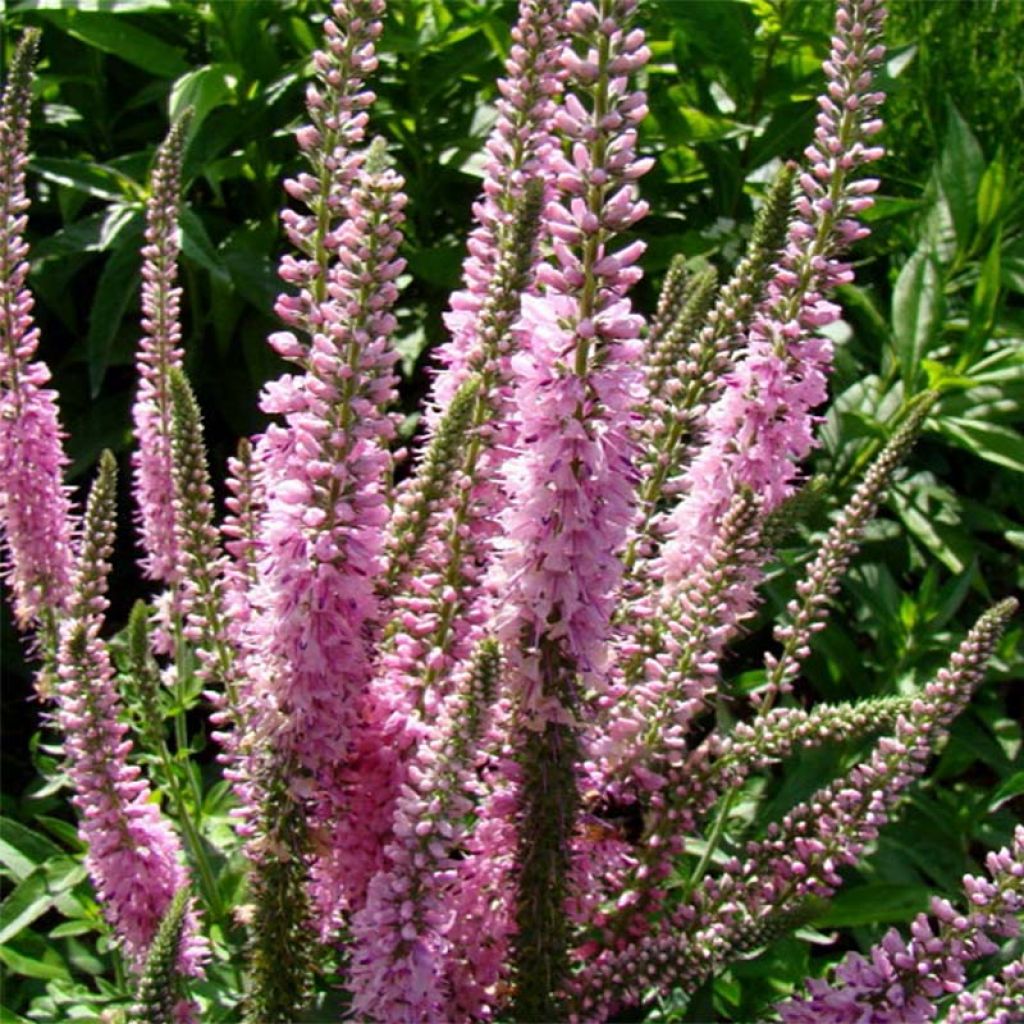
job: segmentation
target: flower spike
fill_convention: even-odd
[[[136,358],[140,384],[133,409],[134,433],[138,447],[133,457],[134,486],[140,538],[144,554],[142,564],[146,577],[175,586],[181,569],[179,542],[181,524],[176,521],[173,499],[171,370],[182,368],[180,309],[182,289],[176,285],[181,201],[181,168],[185,138],[192,113],[188,110],[172,127],[157,152],[146,208],[146,243],[143,249],[142,287],[143,335]]]
[[[56,392],[46,387],[51,375],[45,363],[33,361],[40,337],[31,315],[34,301],[28,286],[28,246],[23,237],[29,203],[25,190],[31,85],[40,30],[32,29],[25,32],[16,50],[0,102],[0,534],[3,544],[3,575],[11,587],[16,625],[21,629],[36,628],[43,656],[52,661],[57,645],[57,619],[72,594],[74,517],[63,477],[68,461],[63,451]]]

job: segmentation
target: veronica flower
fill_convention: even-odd
[[[494,621],[508,656],[509,689],[519,709],[522,805],[519,821],[515,1013],[528,1018],[555,1014],[552,991],[567,968],[567,936],[563,905],[571,859],[570,844],[577,805],[575,766],[579,753],[575,724],[580,681],[601,685],[614,596],[621,574],[619,555],[633,511],[633,451],[629,431],[631,412],[642,386],[640,320],[624,295],[641,274],[635,263],[644,247],[636,242],[615,248],[615,238],[643,216],[647,208],[635,195],[635,182],[651,164],[636,157],[636,125],[646,112],[644,95],[629,89],[629,75],[643,66],[649,55],[642,32],[628,28],[632,0],[601,2],[572,4],[565,25],[573,40],[559,55],[566,74],[566,95],[553,121],[568,143],[568,153],[553,154],[549,162],[560,196],[544,210],[553,247],[552,260],[538,268],[538,294],[524,296],[516,332],[520,351],[512,358],[515,454],[501,469],[507,502],[488,585],[501,601]]]
[[[45,653],[52,656],[56,642],[55,616],[71,597],[73,569],[71,503],[62,477],[68,461],[63,451],[56,392],[46,387],[51,375],[43,362],[33,362],[40,336],[32,318],[33,298],[27,286],[28,248],[23,236],[29,203],[24,189],[33,63],[38,39],[38,30],[26,33],[16,52],[0,104],[0,526],[4,547],[4,575],[11,588],[16,622],[21,629],[37,626]]]
[[[854,180],[855,171],[884,152],[869,141],[882,127],[874,114],[884,95],[870,90],[873,73],[885,51],[878,41],[885,12],[878,0],[845,0],[838,6],[830,56],[824,65],[829,84],[821,98],[814,143],[806,151],[808,168],[799,178],[801,190],[789,236],[765,300],[750,324],[746,347],[707,416],[705,441],[682,481],[684,497],[662,524],[667,537],[654,573],[675,586],[705,551],[721,516],[738,487],[748,487],[761,498],[768,513],[791,493],[799,463],[813,447],[814,410],[824,402],[832,349],[819,330],[837,319],[840,310],[824,297],[834,286],[853,280],[851,267],[837,258],[838,251],[868,234],[855,218],[871,203],[870,195],[877,187],[877,179]]]
[[[147,223],[143,251],[142,284],[143,336],[136,357],[140,383],[133,411],[137,447],[133,455],[134,485],[140,536],[144,552],[142,567],[149,578],[174,585],[181,573],[178,530],[173,503],[172,446],[170,371],[182,366],[180,311],[181,288],[176,285],[179,244],[180,182],[182,154],[188,119],[175,123],[158,151],[145,212]]]
[[[179,841],[156,803],[139,767],[128,762],[132,745],[122,713],[107,645],[100,637],[107,601],[105,595],[114,537],[116,464],[108,451],[101,460],[100,473],[90,495],[84,519],[81,551],[76,569],[74,612],[63,625],[59,651],[56,720],[64,736],[64,752],[75,793],[71,800],[81,814],[79,831],[87,846],[86,865],[105,914],[134,969],[140,971],[162,919],[178,892],[189,884]],[[195,913],[188,912],[177,960],[180,971],[201,977],[208,950],[199,933]]]
[[[547,647],[590,680],[600,677],[615,588],[622,571],[617,556],[632,512],[632,447],[628,435],[629,413],[640,386],[640,321],[623,295],[641,274],[634,264],[644,248],[637,241],[613,250],[613,238],[643,217],[647,205],[635,197],[633,182],[651,166],[635,156],[636,125],[646,112],[643,94],[628,90],[627,75],[643,66],[648,56],[641,31],[624,28],[634,4],[629,2],[607,5],[573,4],[566,23],[585,49],[582,55],[566,45],[560,57],[569,77],[565,102],[554,121],[570,142],[571,155],[550,160],[562,198],[545,210],[554,239],[555,260],[539,269],[542,294],[525,296],[517,330],[522,351],[513,358],[518,454],[503,469],[509,503],[491,586],[504,597],[498,627],[511,652],[523,709],[543,720],[565,718],[555,707],[566,695],[556,697],[541,665]]]
[[[935,1019],[939,1001],[951,993],[961,992],[966,984],[966,964],[997,951],[994,938],[1016,936],[1020,930],[1018,915],[1024,908],[1024,826],[1017,827],[1012,847],[989,854],[986,860],[989,878],[965,876],[963,909],[956,908],[945,899],[932,898],[931,915],[919,914],[911,925],[909,938],[904,938],[894,927],[864,955],[851,953],[835,968],[833,980],[813,979],[807,983],[808,995],[795,997],[778,1007],[784,1024],[843,1024],[864,1019],[866,1013],[879,1024],[924,1024]]]
[[[259,584],[254,594],[257,611],[249,627],[262,664],[260,688],[280,714],[270,726],[273,757],[295,762],[308,777],[318,813],[329,817],[345,804],[335,775],[353,749],[353,734],[362,717],[361,701],[370,677],[368,626],[377,618],[376,577],[382,573],[389,455],[383,445],[393,431],[391,419],[379,411],[392,392],[395,354],[389,343],[395,320],[389,309],[397,294],[396,279],[404,263],[396,257],[405,200],[397,174],[372,162],[364,169],[345,206],[348,218],[338,230],[337,261],[330,270],[329,299],[319,307],[320,329],[313,337],[305,375],[284,378],[266,388],[263,410],[284,415],[285,426],[272,426],[256,448],[266,499],[259,535]],[[292,351],[297,342],[291,333],[273,338],[279,350]],[[325,888],[337,901],[341,874]]]
[[[471,372],[501,353],[502,336],[518,309],[517,294],[503,296],[498,308],[490,308],[499,264],[511,247],[516,206],[524,198],[526,183],[544,175],[546,160],[555,146],[551,122],[563,75],[558,62],[562,4],[551,0],[521,0],[506,67],[506,76],[498,81],[497,119],[485,147],[487,156],[482,194],[473,209],[475,224],[468,241],[469,253],[463,265],[464,287],[453,294],[445,321],[453,337],[436,352],[445,369],[435,377],[429,418],[433,419],[443,412]],[[505,323],[489,324],[496,316]]]

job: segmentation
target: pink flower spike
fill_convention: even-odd
[[[32,319],[33,298],[27,286],[29,249],[23,237],[29,203],[24,189],[33,64],[39,33],[30,29],[18,46],[0,102],[0,533],[3,543],[3,575],[11,587],[16,624],[22,629],[37,627],[44,654],[52,659],[56,646],[55,616],[65,608],[71,594],[73,521],[70,499],[62,478],[68,462],[62,446],[63,435],[59,422],[56,392],[46,387],[51,375],[44,362],[32,362],[40,337]]]

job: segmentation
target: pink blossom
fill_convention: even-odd
[[[45,646],[52,647],[56,639],[52,616],[66,606],[71,591],[73,523],[69,495],[62,478],[68,461],[63,451],[56,392],[46,387],[51,375],[43,362],[32,362],[40,337],[32,318],[33,298],[27,286],[28,247],[23,237],[29,203],[25,191],[30,88],[37,35],[31,34],[19,46],[0,104],[0,529],[4,545],[4,577],[11,586],[16,623],[20,628],[41,627]]]
[[[80,813],[80,833],[87,846],[86,865],[106,915],[134,969],[140,970],[160,922],[175,893],[189,882],[178,840],[153,798],[148,784],[140,777],[140,769],[127,761],[132,745],[123,722],[107,648],[98,635],[102,618],[68,624],[60,648],[56,719],[64,735],[64,749],[75,791],[72,801]],[[178,968],[189,975],[202,976],[207,952],[194,912],[188,912]]]
[[[792,491],[800,463],[814,446],[815,409],[824,402],[832,357],[831,343],[817,332],[838,318],[839,309],[824,297],[835,285],[852,280],[852,269],[835,255],[867,231],[856,225],[851,214],[869,204],[869,181],[850,181],[856,170],[883,152],[866,144],[871,115],[883,97],[868,91],[872,74],[885,51],[877,44],[885,11],[876,0],[844,0],[838,11],[830,59],[824,63],[829,85],[821,98],[815,144],[806,153],[812,171],[800,176],[802,193],[795,206],[798,214],[767,294],[749,329],[746,349],[725,382],[724,392],[707,413],[705,441],[679,485],[684,497],[661,525],[666,540],[653,572],[675,586],[684,579],[714,535],[716,524],[739,487],[750,487],[769,513]]]

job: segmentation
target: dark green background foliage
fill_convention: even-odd
[[[1024,5],[1006,0],[953,3],[894,0],[889,27],[882,194],[870,217],[874,235],[857,249],[857,285],[845,288],[833,395],[813,470],[828,479],[828,496],[784,546],[768,586],[767,607],[727,666],[730,683],[719,710],[723,726],[743,711],[742,692],[758,683],[757,653],[829,513],[842,501],[904,399],[930,386],[943,396],[846,583],[832,626],[818,638],[797,698],[837,700],[903,690],[926,679],[987,600],[1020,590],[1024,495],[1024,238],[1021,234]],[[2,52],[8,58],[20,27],[43,28],[30,166],[32,275],[45,356],[55,371],[76,486],[88,479],[101,448],[111,446],[126,468],[138,322],[138,260],[148,168],[170,117],[188,105],[196,110],[186,151],[182,273],[187,368],[206,413],[216,473],[239,435],[261,429],[256,391],[281,369],[264,341],[274,322],[282,178],[300,169],[291,130],[301,122],[304,83],[324,4],[311,0],[23,0],[7,4]],[[673,253],[726,270],[740,254],[756,203],[781,160],[798,157],[811,134],[832,5],[804,0],[648,0],[640,9],[654,55],[646,80],[651,110],[641,142],[659,161],[641,185],[653,211],[640,228],[649,245],[638,302],[646,308]],[[428,349],[443,338],[440,316],[458,275],[500,68],[516,5],[488,0],[393,0],[382,44],[372,128],[385,136],[409,190],[408,273],[399,309],[406,433],[427,383]],[[950,894],[987,848],[1007,841],[1024,792],[1018,623],[1005,638],[987,684],[924,783],[815,927],[846,929],[837,945],[815,946],[789,938],[717,979],[686,1011],[687,1019],[750,1019],[803,974],[924,907],[929,890]],[[70,851],[77,848],[61,801],[31,778],[23,737],[36,728],[35,709],[22,704],[26,674],[18,641],[4,625],[4,811],[37,831],[5,833],[26,862],[1,858],[6,879],[24,884],[33,864],[47,864],[43,890],[64,896],[0,906],[11,1008],[24,1014],[49,981],[67,1002],[35,1004],[34,1013],[62,1017],[82,982],[116,1000],[109,958],[78,937],[103,927]],[[758,782],[737,805],[734,834],[756,831],[858,753],[841,747],[794,759]],[[126,502],[115,621],[140,591],[131,571],[132,541]],[[53,768],[54,756],[36,743],[32,764]]]

